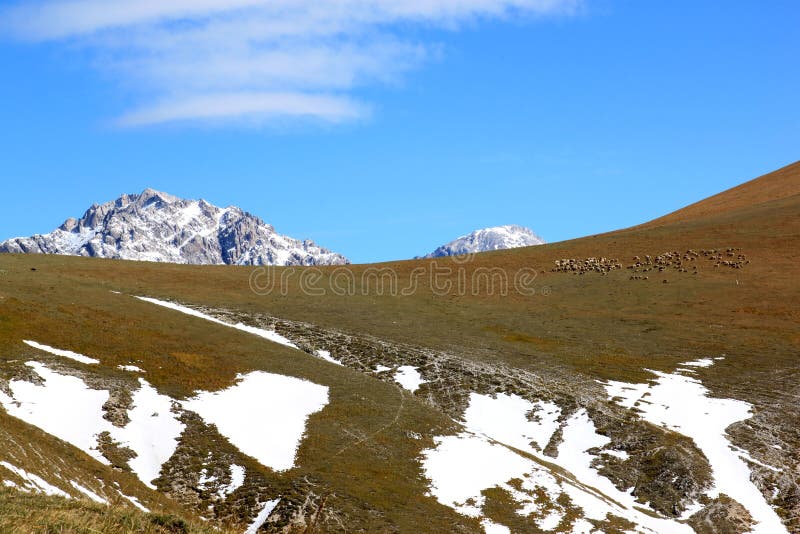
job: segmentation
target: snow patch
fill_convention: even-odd
[[[296,454],[305,431],[307,418],[324,407],[328,402],[328,388],[305,380],[261,371],[257,371],[244,375],[239,375],[236,384],[227,389],[215,392],[202,392],[193,398],[183,402],[184,409],[196,412],[208,423],[215,424],[220,432],[244,453],[250,455],[264,465],[280,472],[293,467]],[[255,407],[266,409],[268,413],[254,422],[252,416]]]
[[[71,486],[82,493],[90,499],[97,503],[102,504],[108,505],[109,504],[107,500],[96,493],[74,481],[70,481]]]
[[[245,534],[256,534],[260,527],[265,523],[269,516],[281,500],[278,498],[264,503],[262,509],[249,526],[245,532]]]
[[[231,481],[229,485],[220,489],[219,492],[220,497],[224,498],[234,492],[244,484],[246,473],[245,467],[236,464],[230,465],[230,471]]]
[[[712,366],[714,364],[714,360],[710,358],[704,358],[693,361],[680,363],[681,366],[697,367],[704,368]]]
[[[119,364],[118,369],[129,372],[134,372],[145,373],[145,371],[137,366],[133,365],[120,365]]]
[[[485,498],[481,495],[482,490],[498,486],[513,478],[521,476],[532,468],[532,462],[514,453],[507,448],[470,433],[464,433],[454,436],[435,437],[436,448],[423,451],[422,465],[426,477],[431,480],[431,492],[441,504],[451,507],[463,515],[471,517],[480,517]]]
[[[137,508],[141,511],[146,513],[150,513],[149,509],[142,505],[136,497],[126,495],[123,493],[118,491],[121,497],[127,500],[131,503]]]
[[[610,438],[597,434],[594,426],[585,409],[580,409],[568,419],[562,433],[562,441],[558,448],[558,463],[569,470],[583,482],[593,486],[609,481],[598,475],[596,470],[589,467],[594,457],[588,450],[594,448],[602,448],[610,442]]]
[[[315,355],[320,358],[327,361],[341,366],[343,364],[337,360],[332,357],[330,351],[324,350],[315,350]]]
[[[162,466],[172,455],[177,446],[177,440],[185,427],[171,410],[173,401],[169,397],[161,395],[144,380],[140,379],[140,387],[133,395],[133,407],[128,413],[130,421],[124,428],[116,427],[104,418],[103,406],[109,398],[109,391],[90,389],[80,378],[56,373],[39,362],[26,362],[45,382],[41,385],[25,381],[12,381],[8,384],[13,396],[0,392],[0,402],[9,414],[37,427],[73,445],[107,466],[109,461],[97,449],[98,435],[107,431],[114,440],[134,451],[136,457],[130,460],[129,465],[134,473],[149,487],[154,488],[151,481],[158,477]]]
[[[455,436],[435,437],[436,447],[422,452],[422,466],[426,477],[431,480],[431,493],[440,502],[469,517],[481,517],[484,501],[481,490],[497,487],[506,490],[520,506],[518,513],[522,516],[532,516],[541,528],[560,524],[567,511],[557,501],[562,492],[568,495],[572,503],[582,509],[586,518],[601,520],[609,513],[628,519],[637,524],[639,531],[691,533],[692,529],[682,523],[640,512],[632,495],[617,490],[611,481],[600,475],[590,464],[596,457],[589,450],[606,446],[610,439],[598,434],[586,411],[581,409],[571,415],[562,428],[562,440],[556,458],[546,457],[541,451],[558,427],[557,419],[561,412],[557,405],[542,401],[534,403],[513,395],[486,396],[473,393],[464,417],[465,432]],[[575,520],[572,525],[572,532],[591,532],[591,523]],[[548,496],[550,504],[540,502],[532,497],[536,491],[542,491]],[[555,464],[564,471],[550,470],[549,464]],[[521,480],[521,485],[511,485],[511,479]],[[480,458],[479,466],[475,464],[475,458]]]
[[[750,479],[751,472],[743,457],[752,460],[746,451],[732,447],[725,431],[729,426],[752,416],[751,405],[740,400],[709,397],[709,391],[699,380],[676,372],[671,374],[650,370],[657,377],[644,385],[610,381],[604,384],[608,394],[620,404],[629,408],[636,406],[642,418],[654,424],[668,428],[692,438],[708,459],[714,479],[714,488],[708,493],[712,498],[724,493],[742,504],[751,514],[755,522],[752,532],[757,534],[788,532],[779,517]],[[693,367],[706,367],[713,364],[713,360],[706,358],[682,364]]]
[[[103,406],[109,397],[108,391],[90,389],[80,378],[58,374],[39,362],[26,362],[45,382],[41,385],[25,381],[10,381],[9,386],[12,393],[12,398],[0,392],[0,401],[8,414],[35,426],[75,446],[104,464],[109,462],[96,450],[97,434],[111,427],[110,423],[103,418]]]
[[[199,204],[200,203],[192,202],[184,207],[177,210],[177,224],[180,228],[188,225],[197,219],[201,219],[203,215],[202,210]]]
[[[498,524],[488,519],[481,520],[481,524],[486,534],[512,534],[509,528],[503,525]]]
[[[137,299],[164,307],[195,317],[200,318],[218,324],[240,330],[289,347],[297,349],[298,347],[288,339],[274,331],[245,325],[241,323],[231,324],[191,308],[170,302],[147,297],[137,296]]]
[[[144,484],[154,490],[152,481],[159,476],[162,466],[173,454],[177,447],[179,438],[185,427],[178,419],[178,415],[172,412],[173,400],[169,397],[159,394],[146,380],[139,378],[140,387],[133,395],[133,407],[128,413],[130,421],[124,428],[110,426],[109,431],[113,438],[136,453],[136,457],[129,461],[130,468]]]
[[[558,421],[561,411],[558,406],[550,402],[538,401],[534,403],[515,395],[498,394],[494,397],[471,393],[469,404],[464,416],[468,428],[474,432],[488,436],[498,441],[522,450],[529,449],[532,442],[540,449],[545,448],[558,427]],[[527,415],[532,413],[537,420],[530,421]]]
[[[597,532],[593,524],[585,519],[581,518],[575,521],[572,526],[572,534],[593,534]]]
[[[0,465],[26,482],[27,489],[33,491],[51,496],[60,496],[66,498],[72,498],[69,494],[58,488],[52,485],[40,477],[15,466],[5,461],[0,461]]]
[[[537,525],[541,530],[548,531],[554,530],[559,524],[563,520],[563,515],[554,510],[542,518],[536,521]]]
[[[414,366],[400,366],[395,375],[395,380],[404,388],[408,390],[412,393],[419,389],[420,385],[426,382],[422,377],[418,370]]]
[[[84,364],[100,364],[99,360],[92,358],[70,351],[55,348],[29,340],[23,340],[24,343],[32,347],[49,353],[54,355],[71,359]]]
[[[216,476],[208,476],[208,472],[206,468],[203,468],[201,471],[198,483],[199,489],[206,490],[209,483],[216,481]]]
[[[626,460],[629,458],[629,454],[627,452],[619,450],[608,449],[602,451],[601,450],[602,454],[606,454],[612,456],[613,456],[622,460]]]

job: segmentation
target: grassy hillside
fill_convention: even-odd
[[[234,532],[239,530],[216,529],[196,522],[189,522],[177,516],[169,515],[147,514],[130,507],[121,505],[112,507],[61,498],[26,494],[0,487],[0,531],[23,534],[32,533],[87,533],[92,532],[110,534],[121,532],[135,532],[145,534],[204,534]]]
[[[362,367],[377,350],[385,360],[398,352],[423,358],[430,350],[465,367],[472,365],[527,373],[552,386],[555,395],[580,403],[596,393],[597,380],[645,381],[648,369],[673,371],[679,362],[710,356],[726,356],[711,369],[700,369],[697,374],[715,395],[752,402],[756,416],[728,430],[736,443],[762,462],[785,467],[781,480],[755,467],[755,477],[771,488],[779,486],[778,504],[791,529],[800,529],[800,495],[798,484],[800,335],[800,162],[647,224],[607,234],[529,248],[480,254],[468,259],[443,259],[315,269],[186,266],[51,256],[0,255],[0,365],[6,378],[14,377],[27,357],[65,366],[21,343],[24,338],[73,350],[102,361],[99,372],[107,383],[132,380],[115,367],[135,362],[159,391],[179,399],[232,384],[238,373],[259,369],[306,379],[330,387],[330,406],[312,417],[294,470],[278,475],[246,458],[238,458],[260,476],[256,485],[243,488],[242,503],[272,492],[294,499],[310,498],[309,518],[326,506],[341,511],[349,519],[348,530],[415,532],[474,531],[478,522],[455,513],[429,497],[415,458],[432,443],[429,437],[453,432],[457,429],[459,385],[438,367],[444,387],[423,389],[417,396],[351,367],[333,365],[314,357],[131,298],[140,294],[226,313],[246,322],[259,317],[283,333],[298,332],[321,347],[336,334],[360,339],[348,348]],[[196,427],[196,445],[186,445],[187,463],[222,445],[214,428]],[[610,271],[554,272],[556,259],[607,258]],[[159,488],[184,505],[195,505],[203,499],[173,490],[166,484]],[[12,428],[1,412],[0,438],[36,430]],[[227,521],[245,524],[244,505],[228,509]],[[48,503],[55,517],[75,507]],[[117,519],[121,529],[138,530],[124,514]],[[513,287],[519,272],[527,276],[522,293]],[[397,291],[377,283],[378,275],[397,283]],[[138,484],[141,496],[162,497]],[[647,263],[666,252],[676,258]],[[489,388],[477,371],[476,388]],[[270,292],[262,286],[271,278],[278,282]],[[272,407],[254,407],[254,422],[259,411],[267,413]],[[96,510],[86,508],[88,524]],[[81,374],[80,364],[68,371]],[[500,380],[497,388],[513,387]]]
[[[645,224],[642,226],[654,226],[671,222],[684,221],[749,207],[768,202],[794,196],[800,193],[800,162],[796,162],[780,169],[762,176],[676,211]]]
[[[314,286],[325,289],[324,296],[305,296],[299,286],[300,269],[274,268],[275,278],[288,277],[287,292],[277,289],[266,295],[253,293],[249,284],[253,268],[185,266],[46,256],[2,256],[5,307],[21,306],[4,320],[5,343],[18,343],[19,338],[39,331],[58,313],[79,314],[82,321],[112,322],[108,315],[124,303],[127,329],[106,328],[104,339],[94,339],[91,329],[48,332],[53,345],[68,343],[90,355],[133,344],[137,353],[187,350],[183,336],[152,331],[156,324],[173,333],[184,319],[108,292],[112,289],[128,294],[144,294],[191,304],[265,314],[452,351],[468,357],[499,359],[515,365],[551,367],[591,374],[599,378],[638,373],[643,365],[664,370],[691,356],[725,353],[731,356],[724,365],[742,367],[737,372],[754,373],[764,361],[772,368],[795,365],[794,354],[800,340],[796,248],[800,234],[800,197],[795,196],[651,228],[638,228],[537,247],[480,254],[464,265],[441,259],[435,266],[453,268],[449,280],[455,289],[439,296],[431,289],[429,276],[420,276],[414,294],[402,296],[377,295],[373,278],[368,288],[362,286],[363,273],[377,266],[351,266],[356,284],[354,295],[339,296],[330,291],[332,268],[319,269],[322,277]],[[555,259],[609,256],[628,266],[635,257],[673,251],[716,249],[740,248],[750,262],[740,269],[714,267],[714,261],[698,260],[698,275],[671,270],[649,274],[649,280],[630,280],[632,270],[622,268],[602,277],[593,272],[578,276],[551,272]],[[457,292],[458,272],[462,266],[469,282],[478,268],[500,268],[510,280],[519,268],[536,268],[535,295],[488,295],[484,283],[476,296]],[[409,286],[413,269],[434,270],[431,261],[410,261],[378,265],[396,272],[400,288]],[[230,367],[225,376],[231,377],[235,371],[228,359],[214,364]],[[74,299],[76,290],[92,292],[82,301]],[[131,328],[141,334],[132,339]],[[173,376],[163,380],[187,380]],[[54,309],[45,314],[42,306]]]

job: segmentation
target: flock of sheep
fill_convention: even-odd
[[[647,255],[643,257],[635,256],[627,268],[635,274],[630,275],[630,280],[647,280],[650,276],[643,276],[639,273],[656,272],[661,273],[668,270],[696,275],[698,271],[699,260],[713,261],[714,268],[726,267],[734,269],[740,269],[750,262],[738,247],[725,249],[703,249],[699,250],[689,249],[682,253],[675,251],[666,252],[656,256]],[[623,268],[621,263],[616,259],[590,257],[583,259],[568,258],[555,260],[555,267],[550,271],[570,273],[580,275],[591,272],[595,272],[605,276],[611,271]]]

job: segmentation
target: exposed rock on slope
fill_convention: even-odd
[[[349,263],[347,258],[317,245],[309,240],[299,240],[278,234],[272,226],[237,207],[220,208],[202,200],[184,200],[149,188],[137,195],[124,195],[114,201],[90,207],[80,220],[69,218],[59,228],[48,234],[39,234],[26,238],[16,238],[0,243],[0,252],[57,254],[189,264],[273,265],[332,265]]]

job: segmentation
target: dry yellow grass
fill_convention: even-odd
[[[0,532],[19,534],[88,534],[92,533],[115,534],[126,533],[149,534],[232,534],[239,531],[222,528],[215,528],[189,521],[173,515],[146,514],[133,508],[119,505],[113,506],[105,506],[84,501],[28,494],[0,487]]]

